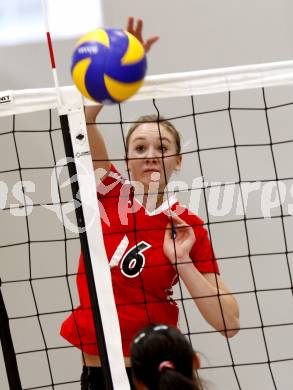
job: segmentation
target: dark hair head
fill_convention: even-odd
[[[171,133],[174,139],[176,147],[176,153],[180,155],[181,149],[181,140],[180,135],[178,131],[171,122],[164,118],[165,117],[154,115],[146,115],[138,118],[134,124],[129,128],[126,138],[126,154],[128,154],[129,145],[130,139],[131,136],[134,132],[141,124],[146,123],[157,123],[162,126],[170,133]]]
[[[142,383],[150,390],[177,390],[186,390],[184,389],[197,390],[202,389],[202,386],[195,372],[194,363],[194,352],[191,345],[181,332],[177,328],[161,324],[148,326],[136,335],[131,347],[131,361],[134,380]]]

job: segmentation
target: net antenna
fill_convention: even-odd
[[[67,157],[74,202],[78,205],[81,201],[81,207],[75,207],[78,226],[80,233],[80,238],[92,308],[94,322],[105,384],[107,390],[117,389],[126,390],[130,388],[126,372],[123,355],[119,323],[113,292],[110,270],[106,252],[103,242],[103,235],[98,207],[87,207],[86,205],[97,205],[96,186],[86,128],[82,96],[77,92],[79,96],[72,105],[62,94],[58,78],[49,24],[46,0],[42,0],[43,15],[54,83],[58,107],[57,107],[60,118],[65,149]],[[87,175],[83,175],[86,168]],[[95,289],[97,284],[100,290]],[[100,244],[95,245],[98,241]]]
[[[56,95],[59,108],[60,107],[62,106],[62,98],[58,76],[57,72],[56,65],[53,48],[51,36],[49,26],[48,13],[47,11],[46,0],[42,0],[41,3],[42,3],[43,19],[44,21],[47,40],[48,47],[50,58],[52,74],[56,91]]]

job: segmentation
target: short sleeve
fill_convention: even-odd
[[[110,169],[103,179],[97,186],[97,198],[101,200],[102,201],[106,200],[106,199],[111,202],[117,202],[118,199],[121,192],[121,188],[125,185],[125,180],[117,170],[113,164],[111,164]]]
[[[117,227],[121,225],[126,225],[128,221],[127,214],[128,216],[129,209],[132,205],[134,197],[134,191],[133,187],[129,181],[124,179],[122,175],[121,175],[111,163],[111,167],[107,174],[97,186],[97,196],[101,219],[110,228],[111,225]]]
[[[202,273],[214,273],[219,274],[219,269],[210,240],[208,236],[208,233],[204,226],[202,221],[198,218],[197,224],[193,224],[194,234],[195,232],[196,241],[190,253],[192,259],[197,269]]]
[[[97,193],[101,195],[102,195],[106,192],[107,187],[114,187],[113,184],[117,185],[124,182],[124,180],[120,173],[117,170],[113,164],[111,164],[110,169],[97,186]]]

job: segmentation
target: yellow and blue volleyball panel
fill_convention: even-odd
[[[73,80],[79,90],[85,97],[104,104],[110,104],[120,102],[127,99],[135,93],[139,89],[143,82],[147,68],[147,61],[143,46],[134,36],[126,31],[119,29],[97,29],[87,34],[78,41],[72,59],[71,71]]]

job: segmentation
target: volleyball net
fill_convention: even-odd
[[[172,121],[183,136],[183,163],[180,177],[171,178],[167,193],[175,193],[182,203],[204,220],[218,261],[222,278],[240,303],[241,329],[235,338],[226,339],[208,325],[200,316],[192,299],[180,280],[174,292],[174,298],[180,309],[180,328],[189,338],[196,350],[202,353],[202,367],[199,374],[215,389],[241,389],[262,388],[284,390],[292,387],[293,351],[293,298],[292,294],[293,228],[293,173],[292,169],[293,139],[293,61],[269,64],[148,77],[144,86],[136,96],[122,105],[107,106],[99,116],[98,124],[107,142],[110,158],[126,177],[124,137],[130,124],[141,114],[159,114]],[[118,325],[111,288],[111,279],[100,226],[95,187],[81,98],[73,87],[65,87],[61,89],[62,107],[57,101],[55,89],[48,89],[2,92],[0,98],[0,143],[1,233],[0,240],[1,316],[0,337],[3,351],[0,355],[1,388],[21,389],[78,389],[81,363],[80,351],[65,342],[59,335],[60,325],[79,303],[75,283],[80,250],[87,254],[87,271],[99,341],[105,350],[103,357],[113,388],[127,388]],[[11,383],[16,367],[19,374],[19,383]],[[11,336],[11,345],[7,345],[8,329]]]

